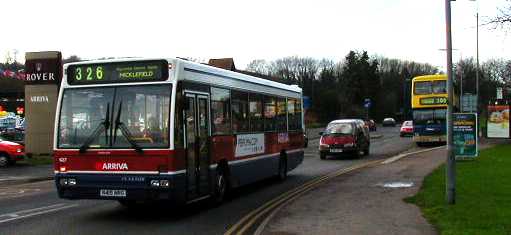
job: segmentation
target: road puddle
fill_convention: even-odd
[[[407,188],[415,186],[413,182],[389,182],[387,183],[382,183],[377,185],[386,188]]]

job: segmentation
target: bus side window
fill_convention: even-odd
[[[295,105],[295,99],[289,98],[287,100],[287,105],[288,123],[288,130],[293,130],[295,129],[294,125],[294,121]]]
[[[294,121],[294,130],[302,130],[302,107],[301,100],[299,99],[295,99],[295,113],[293,123]]]
[[[230,90],[211,87],[211,105],[212,125],[212,129],[213,135],[220,135],[231,134],[230,106]]]
[[[277,106],[276,116],[277,114],[276,122],[276,126],[278,131],[287,131],[287,122],[286,118],[287,116],[286,103],[286,99],[284,98],[278,98],[277,101]]]
[[[232,122],[232,127],[233,131],[237,133],[242,132],[246,132],[249,130],[248,107],[248,93],[236,91],[232,91],[232,99],[231,103],[232,117],[233,121]]]
[[[276,106],[276,101],[274,97],[267,96],[265,97],[264,108],[264,118],[265,116],[264,127],[265,131],[275,131],[275,126]]]
[[[261,95],[250,93],[249,96],[249,109],[250,127],[250,131],[253,132],[259,132],[264,131],[263,109],[263,100]]]

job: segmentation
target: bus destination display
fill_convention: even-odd
[[[168,79],[168,63],[162,59],[158,61],[138,61],[120,62],[108,63],[94,64],[72,65],[67,68],[67,75],[68,83],[74,85],[96,84],[111,83],[141,82],[158,81],[162,81]]]
[[[420,104],[423,105],[440,105],[447,104],[447,98],[445,97],[429,97],[425,98],[420,98]]]

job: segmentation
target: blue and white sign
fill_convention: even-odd
[[[305,109],[309,109],[312,105],[311,98],[307,96],[303,96],[303,108]]]
[[[366,108],[370,108],[371,106],[371,100],[368,98],[367,97],[364,101],[364,107]]]

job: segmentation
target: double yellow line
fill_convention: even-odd
[[[241,234],[246,234],[247,230],[254,226],[255,223],[263,216],[281,207],[297,198],[307,192],[315,188],[321,184],[328,180],[336,177],[353,171],[362,168],[375,164],[380,163],[384,160],[375,160],[372,161],[356,165],[348,168],[344,168],[325,175],[314,179],[310,181],[271,200],[266,203],[260,207],[252,211],[245,216],[228,230],[226,232],[224,235]]]

